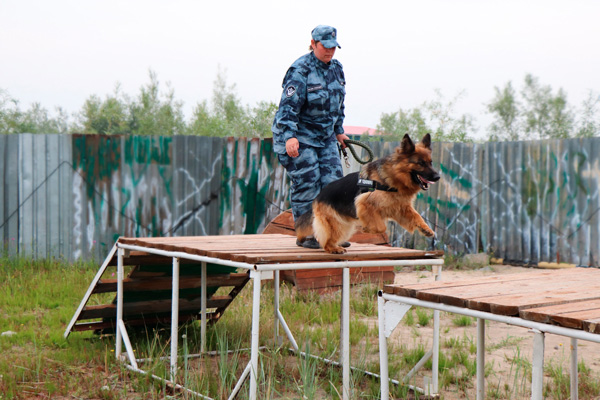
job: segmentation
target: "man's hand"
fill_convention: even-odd
[[[299,146],[299,142],[297,138],[291,138],[286,141],[286,151],[289,156],[294,158],[299,156],[299,151],[298,153]]]
[[[342,133],[344,134],[340,134],[336,135],[336,137],[341,146],[341,148],[345,148],[347,147],[344,142],[344,140],[349,140],[349,138],[346,134]]]

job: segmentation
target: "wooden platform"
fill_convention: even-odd
[[[124,319],[129,327],[170,323],[172,275],[172,257],[152,254],[147,251],[154,249],[246,263],[250,265],[345,260],[355,261],[366,260],[435,258],[441,256],[442,252],[429,252],[389,247],[366,243],[353,243],[347,254],[339,255],[328,254],[321,250],[312,250],[297,246],[295,236],[284,234],[257,234],[249,235],[141,238],[119,238],[117,244],[140,246],[143,250],[130,252],[123,260],[128,272],[124,282]],[[117,277],[105,274],[106,268],[117,265],[117,255],[114,249],[106,260],[83,300],[67,332],[87,330],[103,332],[114,330],[116,310],[116,300],[102,295],[108,293],[117,293]],[[208,321],[215,323],[249,280],[248,270],[241,271],[237,268],[207,263],[207,277]],[[184,322],[198,318],[200,310],[201,286],[201,262],[180,257],[180,302],[179,321]],[[306,270],[300,279],[294,275],[295,283],[305,288],[337,288],[342,282],[341,269]],[[373,280],[393,279],[393,271],[386,267],[370,267],[366,268],[351,268],[351,283]],[[391,279],[386,275],[392,273]],[[281,271],[291,273],[296,271]]]
[[[342,273],[341,269],[317,269],[319,270],[281,271],[281,279],[294,285],[299,290],[316,290],[320,291],[337,290],[341,287]],[[365,233],[358,228],[356,233],[349,239],[353,245],[349,248],[356,258],[365,248],[360,246],[366,244],[382,246],[375,251],[380,253],[384,256],[387,248],[394,249],[389,246],[389,241],[386,233],[378,234]],[[372,282],[381,285],[394,281],[394,267],[379,267],[366,269],[351,269],[351,283]],[[279,234],[295,236],[293,217],[290,209],[279,215],[267,225],[263,233],[268,234]],[[412,250],[403,249],[403,254],[408,258],[421,258],[424,253],[420,251],[411,254]],[[431,254],[436,257],[443,257],[443,252],[439,251]],[[316,254],[320,259],[325,253],[321,250],[316,250]],[[308,261],[303,253],[299,253],[299,258]],[[301,249],[297,245],[295,250]],[[335,256],[330,259],[337,259]]]
[[[593,268],[572,268],[574,269],[534,271],[527,273],[493,276],[467,280],[404,285],[400,284],[383,286],[385,293],[408,297],[502,315],[515,316],[527,320],[582,330],[593,333],[600,333],[600,270]]]

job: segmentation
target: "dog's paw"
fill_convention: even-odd
[[[343,254],[347,252],[347,250],[346,249],[339,246],[333,246],[329,247],[325,247],[324,250],[327,252],[331,254]]]
[[[435,232],[429,228],[425,229],[426,228],[419,228],[419,230],[424,236],[429,237],[435,237]]]

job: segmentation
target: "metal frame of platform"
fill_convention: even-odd
[[[118,360],[124,363],[128,369],[144,374],[149,373],[141,369],[135,356],[123,316],[124,258],[133,250],[172,258],[173,273],[172,281],[170,371],[169,379],[152,375],[154,379],[159,379],[175,387],[201,398],[211,398],[179,385],[177,375],[178,355],[179,265],[181,259],[192,260],[201,263],[202,292],[201,297],[201,352],[205,351],[207,321],[206,320],[206,265],[209,263],[240,268],[248,271],[253,282],[252,318],[250,359],[229,397],[232,400],[240,390],[245,380],[250,377],[249,398],[253,400],[257,399],[257,376],[259,356],[259,327],[261,284],[263,280],[274,279],[274,301],[275,337],[279,339],[279,327],[284,331],[294,350],[298,353],[306,355],[300,349],[279,308],[279,279],[280,271],[328,268],[340,268],[343,272],[343,278],[341,302],[340,357],[339,364],[342,368],[342,392],[344,400],[350,399],[350,338],[349,334],[350,322],[350,269],[355,267],[366,268],[372,267],[417,265],[422,266],[443,265],[443,259],[422,257],[416,259],[414,253],[404,259],[336,260],[318,261],[302,262],[300,257],[299,262],[276,262],[254,263],[234,261],[222,258],[193,254],[181,251],[162,250],[153,247],[117,242],[110,253],[110,257],[117,256],[117,290],[115,354]],[[98,272],[65,333],[67,336],[76,321],[79,314],[92,293],[94,287],[106,269],[108,262],[106,261]],[[389,248],[381,248],[380,259],[390,252]],[[331,256],[321,251],[323,257]],[[283,240],[295,241],[295,237]],[[428,256],[440,257],[437,253]]]
[[[440,303],[421,300],[413,297],[401,296],[379,291],[378,296],[380,367],[381,400],[389,400],[389,378],[387,340],[412,305],[432,309],[436,314],[440,311],[469,316],[477,319],[477,388],[476,395],[477,400],[485,399],[485,382],[484,378],[485,352],[485,320],[499,322],[528,329],[534,334],[533,345],[532,380],[532,387],[531,400],[539,400],[543,399],[543,371],[545,334],[549,333],[571,338],[571,351],[570,376],[571,400],[578,400],[577,345],[577,340],[584,340],[600,344],[600,334],[544,323],[527,320],[519,317],[503,315]],[[433,360],[431,384],[421,391],[426,394],[434,397],[439,395],[438,379],[439,335],[439,322],[434,322]]]

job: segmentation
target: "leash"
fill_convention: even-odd
[[[355,159],[359,164],[366,164],[372,161],[374,157],[374,154],[371,148],[366,144],[362,142],[355,140],[349,139],[345,139],[344,143],[350,151]],[[361,147],[367,151],[368,155],[368,160],[361,160],[353,146],[355,145]],[[346,148],[340,148],[341,152],[342,152],[346,167],[350,168],[350,164],[347,152],[346,153]]]

